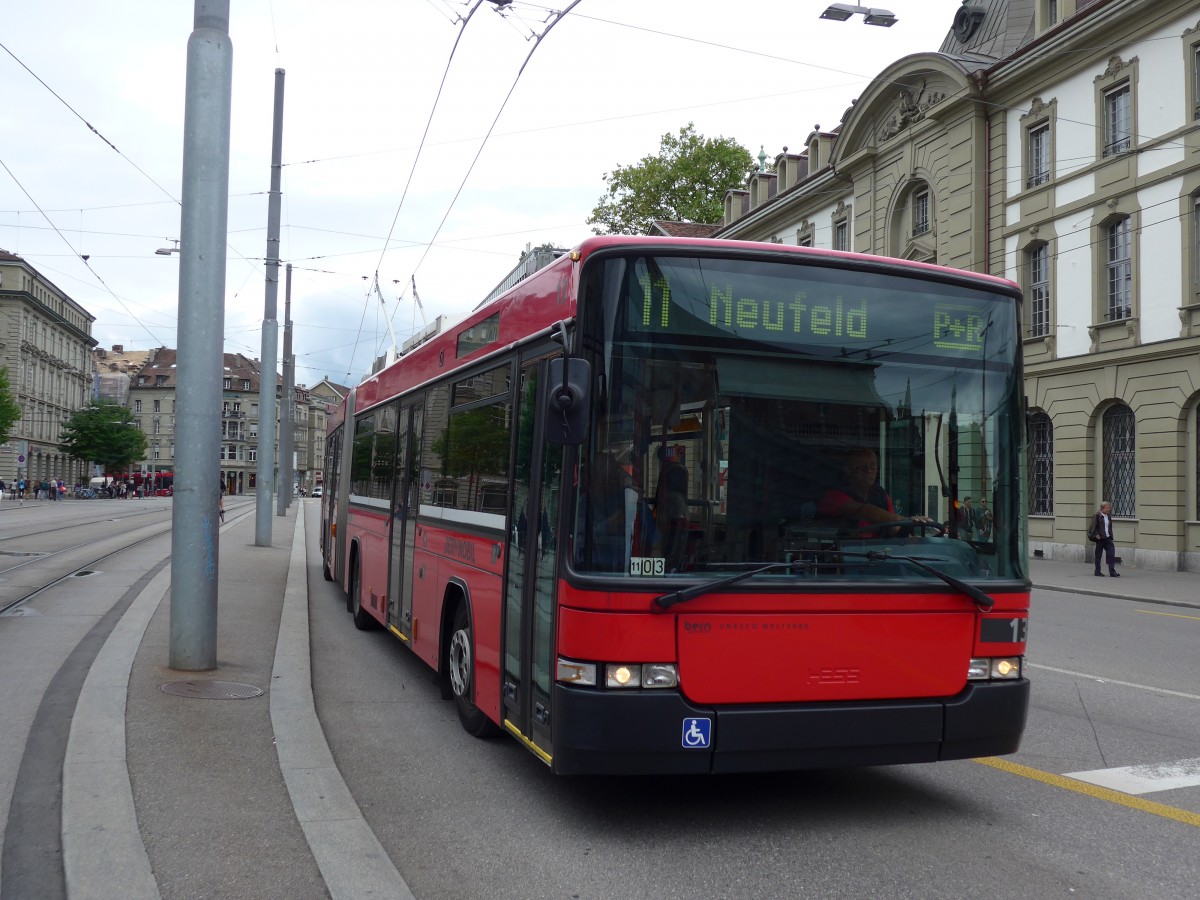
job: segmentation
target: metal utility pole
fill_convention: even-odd
[[[280,479],[277,506],[277,516],[284,516],[292,501],[294,421],[294,360],[292,356],[292,325],[290,309],[291,280],[292,268],[290,262],[286,267],[285,307],[283,363],[283,403],[280,413],[280,438],[279,463]]]
[[[258,450],[256,488],[256,513],[255,546],[271,547],[272,533],[271,502],[274,476],[276,421],[276,365],[278,336],[277,309],[280,215],[281,197],[280,193],[283,122],[284,69],[276,69],[272,150],[271,185],[269,194],[266,263],[266,286],[261,344]]]
[[[194,27],[187,44],[180,250],[176,410],[176,473],[172,539],[169,667],[192,671],[211,670],[217,665],[216,638],[218,568],[219,417],[223,372],[223,335],[228,203],[230,117],[232,85],[232,47],[229,35],[229,0],[195,0]]]

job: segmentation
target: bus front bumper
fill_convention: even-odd
[[[1018,749],[1029,705],[1030,682],[1023,680],[971,684],[954,698],[844,703],[703,707],[690,704],[679,693],[662,691],[600,691],[555,685],[553,767],[559,774],[686,774],[754,772],[929,762],[1013,753]]]

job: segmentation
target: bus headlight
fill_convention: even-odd
[[[967,675],[968,681],[979,681],[988,679],[990,670],[990,660],[986,658],[972,658],[969,662]]]
[[[608,664],[606,668],[605,686],[611,688],[635,688],[641,686],[641,667],[636,665],[616,664]]]
[[[679,683],[677,665],[670,663],[647,663],[642,666],[641,682],[643,688],[672,688],[677,687]]]
[[[969,660],[967,677],[969,681],[1008,680],[1013,680],[1021,678],[1021,657],[986,658],[973,658]]]
[[[649,689],[678,687],[679,682],[677,665],[673,663],[610,663],[603,666],[603,686],[614,689],[645,688]],[[599,663],[558,658],[555,678],[561,683],[580,686],[598,686]]]
[[[678,686],[678,667],[672,663],[645,663],[643,664],[609,664],[606,668],[605,686],[611,688],[673,688]]]
[[[1021,672],[1021,662],[1020,657],[1008,657],[1006,658],[995,658],[991,660],[991,668],[990,677],[993,679],[1016,679],[1020,678]]]

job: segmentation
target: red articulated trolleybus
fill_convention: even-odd
[[[901,260],[759,243],[608,236],[585,242],[354,388],[331,420],[320,535],[326,577],[341,583],[358,628],[385,627],[438,672],[466,730],[477,737],[506,731],[559,773],[716,773],[924,762],[1017,751],[1030,699],[1023,668],[1029,611],[1019,290],[1006,280]]]

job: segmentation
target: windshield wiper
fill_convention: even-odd
[[[908,562],[938,578],[948,585],[962,592],[972,599],[985,611],[990,610],[994,604],[994,599],[979,589],[941,570],[926,564],[928,558],[891,554],[884,551],[869,551],[860,553],[851,551],[829,551],[839,553],[844,557],[851,557],[864,559],[870,562],[897,560]]]
[[[712,582],[703,583],[658,596],[652,602],[655,608],[665,610],[676,604],[686,602],[708,593],[716,591],[757,575],[780,569],[786,569],[795,574],[812,569],[819,565],[808,561],[770,563]],[[828,550],[818,552],[862,559],[872,563],[895,560],[907,562],[936,577],[975,601],[983,611],[990,610],[994,604],[994,599],[979,589],[941,570],[926,564],[927,558],[891,554],[881,551],[856,552]]]
[[[784,562],[770,563],[723,578],[714,582],[707,582],[658,596],[651,602],[659,609],[666,609],[676,604],[689,601],[705,594],[716,591],[757,575],[780,569],[787,569],[796,574],[814,567],[812,563],[797,560],[793,562]]]

